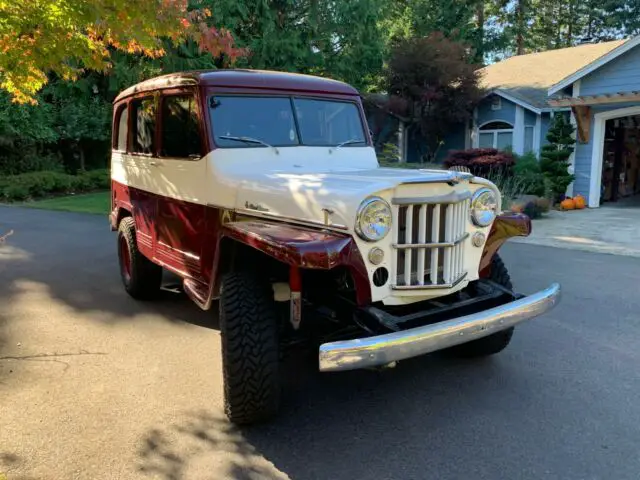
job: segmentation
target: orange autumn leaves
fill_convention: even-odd
[[[66,79],[74,79],[85,69],[105,71],[110,68],[110,48],[155,58],[165,55],[163,39],[168,39],[175,45],[192,38],[202,50],[216,56],[224,53],[231,63],[248,52],[235,48],[232,33],[211,26],[211,13],[207,8],[187,10],[187,0],[0,0],[0,86],[11,94],[14,101],[21,103],[35,103],[35,95],[47,81],[47,73],[52,72]]]

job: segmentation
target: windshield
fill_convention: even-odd
[[[359,109],[355,103],[341,101],[283,97],[232,96],[216,96],[211,98],[209,102],[215,142],[219,147],[278,147],[304,145],[309,146],[362,146],[367,145]]]

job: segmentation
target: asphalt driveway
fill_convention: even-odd
[[[109,231],[105,217],[0,207],[0,234],[11,229],[15,232],[0,249],[0,472],[12,479],[278,479],[637,479],[640,471],[640,294],[640,259],[520,244],[507,245],[503,255],[521,292],[532,292],[558,280],[564,286],[564,298],[557,310],[518,329],[512,345],[498,357],[483,361],[455,361],[432,356],[402,362],[395,370],[319,375],[299,366],[289,366],[284,414],[271,425],[239,430],[226,423],[221,411],[220,347],[215,315],[200,311],[181,295],[168,292],[160,302],[140,303],[129,299],[120,287],[115,256],[115,235]]]

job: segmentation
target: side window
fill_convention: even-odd
[[[184,158],[192,156],[200,156],[201,148],[199,125],[194,95],[175,95],[164,97],[162,101],[161,151],[161,155],[167,157],[179,157]]]
[[[153,154],[155,151],[155,144],[154,140],[156,127],[155,106],[155,98],[134,99],[131,103],[133,118],[132,131],[132,152],[148,154]]]
[[[116,114],[116,118],[115,125],[116,129],[113,141],[113,148],[119,151],[126,151],[127,147],[128,119],[128,109],[127,105],[119,107]]]

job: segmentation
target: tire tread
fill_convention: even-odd
[[[238,424],[251,424],[269,419],[277,413],[280,401],[279,364],[277,320],[270,284],[260,281],[250,274],[233,272],[223,276],[220,303],[220,321],[222,344],[225,413],[232,422]]]

